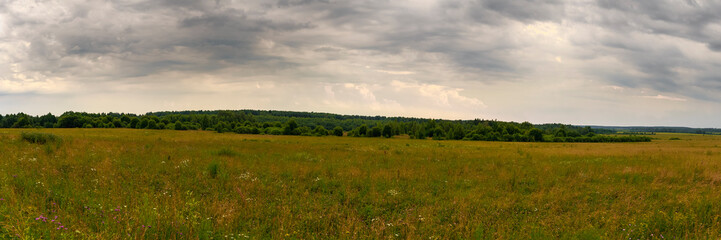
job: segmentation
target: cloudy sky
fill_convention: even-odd
[[[574,124],[721,127],[721,13],[721,0],[600,0],[596,1],[576,0],[484,0],[470,1],[394,0],[380,1],[358,0],[213,0],[111,0],[101,1],[67,0],[0,0],[0,113],[59,114],[68,111],[145,113],[149,111],[211,109],[274,109],[352,114],[467,119],[480,118],[539,123],[558,122]]]

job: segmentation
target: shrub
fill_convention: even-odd
[[[266,129],[266,134],[273,135],[282,135],[283,133],[283,129],[275,127],[270,127]]]
[[[218,151],[214,153],[219,156],[225,156],[229,157],[236,156],[237,154],[236,152],[230,149],[224,148],[219,150]]]
[[[218,175],[220,171],[220,163],[216,160],[217,161],[212,161],[207,167],[208,172],[211,178],[216,178]]]
[[[47,133],[37,133],[39,132],[32,133],[28,133],[25,132],[21,133],[21,139],[22,139],[30,143],[44,144],[46,143],[53,142],[57,142],[61,140],[59,137],[53,134]]]
[[[341,136],[342,138],[343,134],[343,128],[339,126],[336,126],[333,130],[333,135],[337,136]]]

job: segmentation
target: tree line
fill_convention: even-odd
[[[543,124],[535,125],[528,122],[521,123],[479,119],[471,120],[448,120],[398,117],[340,115],[324,113],[280,111],[244,110],[218,110],[208,111],[152,112],[141,115],[126,113],[100,113],[66,112],[57,117],[50,113],[40,116],[32,116],[24,113],[0,115],[0,127],[5,128],[123,128],[146,129],[193,130],[215,131],[220,133],[231,132],[242,134],[291,135],[316,136],[381,137],[389,138],[394,136],[405,135],[415,139],[460,140],[527,142],[642,142],[652,140],[645,136],[610,136],[614,131],[610,130],[559,124]]]

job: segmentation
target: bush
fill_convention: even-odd
[[[237,154],[236,152],[230,149],[224,148],[219,150],[218,151],[214,153],[219,156],[225,156],[229,157],[236,156]]]
[[[283,130],[282,128],[274,127],[270,127],[266,129],[266,134],[273,135],[281,135],[283,134]]]
[[[336,126],[333,130],[333,135],[342,137],[343,135],[343,128],[339,126]]]
[[[61,140],[59,137],[53,134],[47,133],[27,133],[23,132],[22,134],[21,132],[21,138],[26,141],[30,143],[44,144],[46,143],[53,142],[57,142]]]
[[[220,172],[220,163],[217,161],[212,161],[207,167],[207,169],[211,178],[213,178],[213,179],[217,177],[219,172]]]

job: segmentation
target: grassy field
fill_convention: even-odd
[[[245,135],[189,131],[108,129],[0,129],[0,238],[39,239],[339,239],[675,239],[683,238],[718,239],[721,235],[721,136],[658,134],[652,143],[514,143],[335,137],[312,137]],[[60,139],[42,144],[23,141],[20,136],[22,131],[52,133]]]

